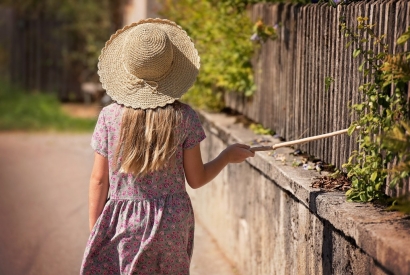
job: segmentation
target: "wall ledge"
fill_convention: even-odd
[[[266,177],[270,179],[280,188],[295,198],[319,218],[328,222],[343,235],[367,254],[372,257],[377,265],[395,274],[410,274],[410,216],[397,212],[388,212],[369,204],[346,202],[343,192],[324,192],[311,186],[314,178],[320,175],[317,171],[305,170],[300,167],[292,167],[291,162],[286,165],[276,160],[266,152],[257,152],[254,158],[250,158],[247,162]],[[236,117],[223,114],[215,114],[199,111],[204,127],[211,133],[226,143],[230,144],[235,142],[248,143],[258,137],[251,131],[247,129],[241,124],[236,122]],[[288,156],[293,150],[289,148],[280,148],[276,152]],[[271,138],[273,144],[280,141]]]

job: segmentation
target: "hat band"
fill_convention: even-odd
[[[135,82],[131,83],[131,81],[129,81],[127,87],[129,90],[130,91],[125,93],[128,95],[130,95],[135,93],[140,89],[147,87],[151,90],[153,94],[158,94],[157,87],[158,89],[158,83],[154,81],[146,81],[142,79],[137,79]]]
[[[158,94],[157,87],[158,89],[158,83],[154,81],[148,81],[137,77],[129,72],[123,62],[123,67],[125,70],[127,74],[127,85],[126,85],[129,91],[130,92],[126,92],[127,96],[135,93],[140,89],[147,87],[152,90],[152,93],[157,94]]]

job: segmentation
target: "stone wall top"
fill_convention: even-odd
[[[343,193],[339,191],[327,192],[311,187],[314,178],[321,175],[315,170],[305,170],[300,167],[293,167],[291,163],[295,157],[289,153],[294,151],[290,148],[280,148],[275,152],[286,157],[286,161],[278,161],[267,152],[256,152],[255,157],[247,160],[249,164],[266,176],[286,192],[308,208],[312,213],[321,219],[326,220],[370,256],[381,266],[383,266],[397,274],[410,274],[410,216],[397,212],[389,212],[372,204],[354,203],[347,202]],[[251,131],[247,129],[240,123],[236,123],[237,117],[223,114],[212,114],[200,111],[200,115],[204,124],[211,132],[227,143],[248,143],[258,137]],[[273,144],[281,141],[270,137],[264,137],[269,138]]]

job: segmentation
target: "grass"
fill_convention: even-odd
[[[0,131],[12,130],[35,131],[53,131],[76,132],[87,132],[93,130],[97,119],[74,118],[63,112],[61,105],[56,96],[51,94],[46,94],[38,92],[27,92],[22,89],[3,80],[0,80]]]

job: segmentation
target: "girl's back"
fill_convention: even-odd
[[[135,176],[132,174],[119,173],[119,169],[112,166],[114,156],[120,133],[121,122],[124,109],[122,105],[114,103],[103,109],[98,120],[97,125],[92,138],[92,147],[102,155],[108,157],[110,165],[109,180],[110,178],[110,190],[109,192],[111,199],[125,199],[140,200],[157,198],[168,195],[185,192],[185,178],[183,166],[183,150],[188,149],[194,146],[204,139],[205,135],[197,115],[193,109],[185,104],[179,103],[182,116],[181,126],[175,129],[177,135],[176,165],[167,165],[167,168],[141,176]],[[146,150],[149,148],[139,148],[139,150]]]
[[[83,263],[83,274],[103,274],[107,266],[119,271],[123,274],[133,274],[137,269],[139,274],[188,274],[190,258],[192,254],[193,244],[194,218],[190,200],[185,189],[185,178],[183,164],[183,150],[191,148],[205,138],[200,122],[195,112],[187,105],[179,103],[182,116],[181,126],[175,129],[177,138],[177,148],[175,156],[175,165],[169,165],[164,169],[141,176],[121,173],[112,165],[120,133],[121,123],[124,106],[114,103],[104,108],[99,117],[92,139],[92,146],[96,152],[108,158],[109,164],[110,198],[92,231]]]

